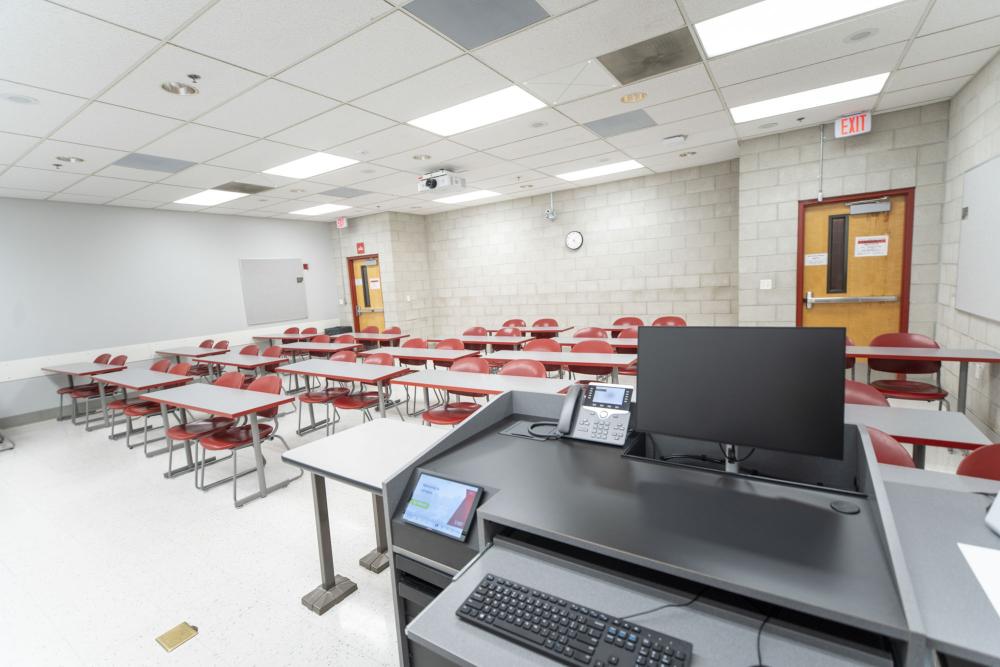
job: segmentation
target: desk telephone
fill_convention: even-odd
[[[627,385],[591,383],[587,385],[574,385],[569,389],[555,430],[559,435],[571,438],[619,446],[623,446],[628,433],[631,414],[630,410],[633,388]]]

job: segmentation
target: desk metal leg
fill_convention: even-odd
[[[613,367],[611,374],[611,382],[616,385],[619,381],[619,371],[618,367]]]
[[[372,499],[376,537],[376,548],[360,559],[359,564],[366,569],[376,573],[384,571],[389,564],[386,529],[382,496],[378,494],[372,494]]]
[[[107,396],[106,391],[111,386],[98,383],[98,391],[100,399],[102,412],[104,420],[104,427],[110,427],[111,425],[109,418],[107,403]],[[122,388],[124,393],[123,398],[127,400],[127,389]]]
[[[358,585],[346,577],[335,574],[332,552],[328,508],[324,477],[313,474],[312,479],[314,507],[321,572],[321,584],[316,588],[302,597],[302,604],[318,615],[322,615],[356,590]]]
[[[969,362],[967,361],[960,362],[958,386],[957,411],[964,413],[966,410],[966,405],[968,382],[968,376]]]
[[[378,394],[378,411],[380,418],[385,418],[385,400],[383,390],[383,381],[379,380],[376,385]]]
[[[925,468],[926,446],[913,444],[912,446],[913,452],[913,460],[916,468],[921,469]]]

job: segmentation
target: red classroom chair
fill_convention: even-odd
[[[220,340],[215,343],[213,349],[222,350],[228,350],[229,346],[229,340]]]
[[[519,337],[523,336],[522,331],[516,327],[508,327],[504,326],[495,333],[494,338],[513,337]],[[511,343],[505,343],[496,342],[492,343],[493,350],[512,350],[517,349],[518,345]]]
[[[194,363],[190,370],[190,375],[196,377],[204,377],[210,375],[210,367],[204,363]],[[199,344],[198,348],[210,349],[213,347],[214,341],[211,339],[205,339]]]
[[[382,333],[389,334],[402,334],[401,328],[397,326],[394,326],[383,329]],[[399,340],[394,340],[389,343],[390,346],[399,346],[400,344]]]
[[[956,474],[1000,481],[1000,444],[994,444],[982,447],[973,451],[964,458],[956,470]]]
[[[638,326],[628,326],[619,333],[618,338],[619,340],[638,339]],[[619,375],[637,376],[638,370],[638,358],[626,367],[619,370]]]
[[[485,396],[485,394],[469,392],[445,392],[445,404],[440,408],[431,409],[422,413],[422,419],[428,425],[441,425],[454,426],[463,421],[481,406],[474,401],[448,402],[448,393],[474,398]],[[454,361],[451,371],[487,374],[489,373],[489,363],[481,357],[468,357]]]
[[[352,334],[342,334],[337,336],[334,340],[335,343],[354,344],[356,343],[356,340]]]
[[[475,326],[466,329],[462,333],[463,336],[488,336],[488,331],[483,327],[479,326]],[[486,349],[486,344],[468,344],[465,348],[471,350],[482,351]]]
[[[519,328],[527,326],[526,321],[522,319],[517,318],[513,319],[506,320],[502,325],[502,327],[517,327]]]
[[[379,330],[377,326],[367,326],[362,329],[361,333],[371,334],[372,333],[379,333]]]
[[[553,327],[558,326],[558,322],[552,318],[539,318],[533,322],[532,327]],[[545,333],[534,333],[533,336],[540,338],[554,338],[557,334],[554,332],[547,332]]]
[[[584,327],[576,331],[573,336],[576,338],[607,338],[608,334],[604,329],[596,327]]]
[[[311,337],[310,342],[314,343],[325,344],[331,343],[332,339],[331,336],[322,334]],[[309,356],[312,358],[320,358],[325,359],[329,358],[330,354],[329,352],[310,352]]]
[[[554,340],[545,338],[534,338],[523,345],[522,349],[526,351],[553,352],[561,352],[561,345]],[[562,374],[562,366],[558,364],[543,364],[546,371],[558,373]]]
[[[873,447],[876,458],[879,463],[895,465],[904,467],[915,468],[915,464],[912,458],[905,448],[894,438],[880,430],[870,427],[866,427],[868,431]]]
[[[57,391],[60,401],[58,416],[58,420],[63,420],[67,418],[63,416],[64,408],[64,397],[70,394],[71,398],[71,403],[73,410],[73,415],[74,419],[76,415],[76,401],[71,397],[72,392],[77,389],[81,389],[93,385],[95,388],[97,383],[92,380],[90,382],[82,385],[59,387]],[[111,354],[105,353],[97,356],[92,362],[96,364],[107,364],[111,358]]]
[[[606,341],[595,339],[588,339],[574,345],[571,349],[575,353],[614,354],[614,348]],[[612,367],[576,366],[571,364],[567,367],[574,378],[577,374],[594,375],[598,378],[610,375],[612,372]],[[587,384],[593,380],[581,380],[580,384]]]
[[[615,326],[639,327],[644,325],[643,320],[637,317],[629,316],[617,318],[612,324]],[[621,333],[619,332],[614,332],[611,337],[620,337]]]
[[[289,327],[282,333],[289,334],[298,334],[300,331],[298,327]],[[296,341],[298,339],[290,338],[284,338],[280,341],[283,343],[291,343]]]
[[[110,415],[111,425],[111,435],[112,439],[115,437],[117,424],[116,413],[123,412],[127,406],[140,402],[141,399],[135,398],[126,400],[123,395],[123,398],[116,399],[107,403],[107,408]],[[172,362],[168,359],[164,358],[156,361],[150,365],[149,370],[155,372],[167,372]]]
[[[440,350],[463,350],[467,348],[462,341],[454,338],[444,339],[436,344],[435,349]],[[432,365],[436,368],[450,368],[454,362],[450,361],[434,361]],[[469,350],[474,349],[470,345]]]
[[[546,378],[546,370],[544,365],[534,360],[526,359],[518,359],[507,362],[499,371],[499,375],[517,376],[539,378]]]
[[[335,398],[333,404],[335,411],[335,419],[332,431],[335,432],[335,424],[339,419],[336,413],[340,410],[362,410],[363,421],[369,421],[373,419],[370,410],[378,406],[379,399],[377,387],[377,383],[371,383],[361,382],[370,386],[375,386],[376,390],[363,391],[352,393]],[[393,357],[386,353],[375,353],[366,356],[362,363],[387,366],[394,366]],[[385,406],[390,408],[391,400],[391,383],[386,382],[383,387]],[[391,406],[396,408],[401,420],[405,421],[397,405]]]
[[[657,318],[652,322],[652,326],[687,326],[686,320],[678,316],[663,316]]]
[[[90,383],[76,387],[69,394],[73,402],[73,413],[74,417],[73,424],[79,424],[76,420],[76,403],[79,399],[84,401],[85,427],[89,427],[90,419],[91,415],[90,410],[90,399],[100,399],[100,391],[109,397],[114,395],[117,391],[115,388],[92,381]],[[112,366],[125,366],[127,361],[127,355],[118,355],[105,362]]]
[[[143,448],[145,454],[148,458],[157,454],[150,454],[148,447],[149,443],[148,436],[149,427],[148,423],[150,416],[161,415],[161,404],[151,401],[140,401],[124,406],[123,413],[127,420],[127,428],[126,443],[128,447],[132,448],[131,442],[132,428],[132,418],[143,417]],[[168,373],[183,376],[188,376],[192,364],[183,362],[175,364],[169,368]],[[163,428],[165,430],[170,426],[164,418]],[[172,411],[172,408],[168,408],[168,412]]]
[[[412,338],[407,340],[402,344],[402,348],[419,349],[429,349],[429,344],[424,338]],[[425,360],[408,360],[400,358],[401,365],[403,365],[421,368],[426,368],[427,364]]]
[[[206,418],[173,426],[167,429],[166,433],[168,457],[168,473],[173,471],[172,464],[172,458],[175,442],[186,442],[200,438],[233,425],[235,421],[226,417],[214,416],[208,416]],[[212,383],[213,385],[227,388],[238,389],[242,388],[244,378],[242,373],[236,371],[223,374]],[[216,485],[214,483],[204,488],[204,472],[202,472],[202,483],[199,484],[198,470],[196,465],[193,477],[196,488],[206,489]]]
[[[319,330],[315,327],[308,327],[301,330],[301,333],[307,335],[313,334],[317,334]]]
[[[947,399],[948,393],[941,385],[941,362],[937,361],[884,359],[871,358],[868,361],[868,383],[889,398],[930,402],[937,401],[939,410],[948,403]],[[901,332],[882,334],[874,338],[869,345],[875,347],[940,348],[932,338],[918,334]],[[904,375],[916,374],[920,375],[929,374],[935,375],[935,384],[907,379],[887,379],[871,381],[872,370],[888,373]]]
[[[881,406],[888,408],[889,404],[884,394],[873,387],[863,383],[851,380],[845,380],[845,404]]]
[[[298,399],[300,403],[309,407],[311,421],[310,430],[314,429],[316,425],[314,410],[314,405],[324,405],[326,412],[326,434],[330,435],[334,418],[331,414],[331,406],[336,398],[349,395],[349,388],[342,386],[330,386],[328,381],[326,386],[312,391],[308,391],[299,395]],[[330,360],[352,363],[356,362],[356,353],[349,350],[343,350],[332,355]],[[302,428],[302,409],[299,409],[297,431],[301,436]]]

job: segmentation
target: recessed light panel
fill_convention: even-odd
[[[878,94],[889,76],[888,72],[871,76],[748,104],[731,108],[730,112],[735,123],[741,123],[822,106]]]
[[[175,201],[174,203],[195,206],[213,206],[247,196],[246,194],[242,193],[222,191],[220,190],[210,189]]]
[[[216,186],[212,189],[217,190],[246,194],[258,194],[273,189],[272,187],[254,184],[238,182],[235,181]]]
[[[501,194],[497,192],[486,190],[478,190],[433,200],[437,203],[454,204],[498,196]]]
[[[275,175],[298,179],[302,179],[325,173],[351,165],[356,164],[357,160],[321,152],[317,153],[262,171],[266,174]]]
[[[135,169],[157,171],[168,173],[176,173],[195,165],[195,162],[188,161],[141,153],[132,153],[121,158],[113,163],[113,165]]]
[[[811,2],[803,0],[765,0],[697,23],[695,27],[707,55],[713,57],[865,13],[895,4],[902,0],[853,0],[849,2]]]
[[[602,137],[610,137],[650,127],[657,125],[644,109],[632,111],[584,123],[587,127]]]
[[[569,181],[576,181],[629,171],[643,168],[643,165],[634,160],[628,160],[619,162],[557,175],[558,178]]]
[[[362,190],[348,187],[339,187],[323,191],[317,194],[340,198],[351,198],[364,195],[369,194],[369,191]]]
[[[309,216],[316,216],[348,209],[352,207],[343,205],[331,204],[323,204],[317,206],[291,211],[290,214]]]
[[[448,136],[507,119],[545,107],[545,103],[516,86],[512,86],[409,121],[410,125],[444,136]]]

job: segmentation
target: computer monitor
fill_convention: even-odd
[[[637,429],[643,432],[837,459],[843,457],[845,330],[838,328],[674,327],[640,327],[639,334],[640,365],[637,380]]]

